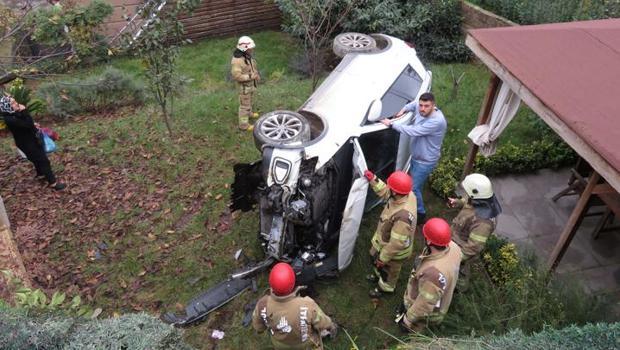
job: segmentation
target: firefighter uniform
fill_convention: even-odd
[[[473,206],[461,198],[454,205],[462,208],[458,215],[452,221],[451,230],[452,228],[452,240],[460,246],[463,254],[463,261],[466,261],[480,254],[484,248],[489,237],[495,230],[495,219],[484,219],[477,215]]]
[[[259,300],[253,313],[252,322],[253,328],[259,332],[263,332],[267,330],[270,334],[272,343],[275,349],[323,349],[321,333],[326,332],[335,332],[336,325],[332,321],[321,309],[314,300],[308,297],[302,297],[298,295],[298,289],[289,294],[281,296],[271,293],[263,297]]]
[[[404,260],[411,256],[413,248],[413,243],[416,221],[417,204],[415,195],[411,192],[396,198],[391,195],[390,188],[376,176],[370,183],[372,190],[381,198],[388,201],[381,214],[379,223],[372,239],[372,247],[370,251],[371,258],[379,260],[385,264],[380,270],[375,267],[374,271],[378,279],[378,289],[382,292],[394,292],[402,265]]]
[[[452,240],[458,244],[461,248],[462,254],[462,265],[460,269],[460,273],[458,285],[459,291],[464,292],[468,289],[472,263],[476,261],[483,250],[489,237],[495,231],[496,222],[494,218],[490,219],[483,218],[476,214],[475,208],[465,199],[461,199],[455,202],[455,207],[460,207],[462,208],[458,215],[453,219],[451,227],[452,229]]]
[[[416,260],[408,282],[407,288],[403,300],[406,312],[403,319],[404,324],[411,329],[420,331],[427,323],[440,323],[448,311],[458,277],[461,258],[461,249],[456,243],[450,242],[447,248],[431,255],[428,247]]]
[[[249,119],[252,115],[252,105],[257,87],[257,83],[260,78],[257,67],[256,60],[248,54],[237,50],[234,54],[231,63],[231,73],[232,77],[237,83],[237,88],[239,96],[239,104],[238,115],[240,128],[247,128],[249,125]]]

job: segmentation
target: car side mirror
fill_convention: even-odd
[[[375,122],[381,119],[382,105],[382,104],[381,100],[377,99],[372,101],[369,107],[367,114],[367,120],[370,122]]]

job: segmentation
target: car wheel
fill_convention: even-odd
[[[275,146],[296,143],[302,143],[310,140],[310,124],[304,116],[296,112],[283,110],[277,110],[263,115],[258,119],[254,126],[254,138],[256,146],[259,150],[265,145],[271,145]]]
[[[347,53],[360,53],[373,51],[377,47],[375,39],[368,35],[360,33],[352,32],[348,32],[337,35],[334,39],[333,44],[333,52],[340,58],[344,57]]]

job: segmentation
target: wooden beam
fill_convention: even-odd
[[[577,134],[571,129],[548,107],[532,92],[524,85],[504,66],[494,57],[474,38],[470,35],[466,36],[466,44],[482,62],[517,94],[525,104],[526,104],[572,148],[583,158],[613,187],[620,192],[620,172],[610,165],[605,159]]]
[[[498,89],[501,81],[499,77],[492,73],[486,93],[477,120],[476,126],[482,125],[488,122],[497,94]],[[469,150],[466,159],[463,172],[461,179],[471,173],[479,147],[479,146],[469,140]]]
[[[594,170],[590,176],[589,176],[587,184],[569,218],[560,236],[549,257],[548,264],[549,271],[554,271],[570,244],[583,218],[586,206],[592,194],[594,188],[597,184],[600,178],[599,174]]]

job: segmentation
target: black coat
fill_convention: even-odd
[[[24,152],[30,160],[32,154],[40,157],[40,153],[45,154],[41,141],[37,136],[37,129],[32,118],[27,110],[3,115],[4,120],[7,127],[12,134],[14,138],[16,146]]]

